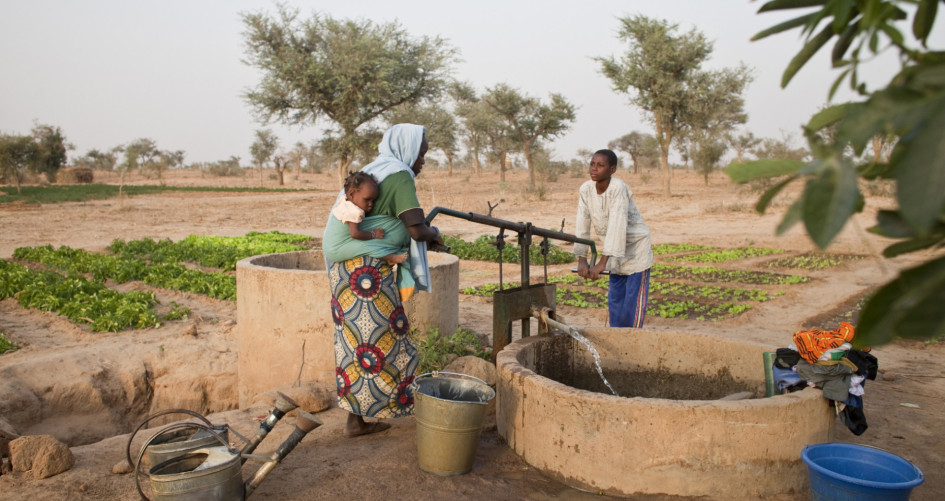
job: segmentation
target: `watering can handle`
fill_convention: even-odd
[[[153,414],[145,418],[137,427],[129,437],[126,447],[126,458],[129,464],[133,466],[134,463],[131,458],[130,450],[132,442],[138,431],[140,431],[147,423],[156,418],[164,415],[173,414],[187,414],[200,420],[207,426],[212,426],[209,420],[199,413],[185,409],[168,409]]]
[[[208,432],[222,444],[235,454],[240,452],[234,449],[217,433],[209,427],[196,423],[175,423],[157,432],[148,439],[142,447],[134,465],[134,470],[135,484],[138,492],[142,499],[146,501],[152,501],[146,496],[141,488],[139,474],[140,462],[151,442],[159,436],[173,430],[185,428],[200,428]]]

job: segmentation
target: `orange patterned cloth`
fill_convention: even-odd
[[[836,331],[826,331],[818,329],[796,332],[792,338],[799,354],[809,363],[815,363],[827,351],[831,349],[837,348],[846,343],[852,342],[854,335],[854,327],[850,324],[842,321]]]

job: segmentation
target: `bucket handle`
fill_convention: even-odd
[[[460,376],[472,379],[477,381],[487,386],[491,387],[493,385],[490,385],[483,380],[477,377],[470,375],[461,373],[438,371],[433,371],[431,372],[425,373],[415,377],[414,381],[411,385],[416,385],[417,380],[424,377],[430,376],[435,378],[442,374]]]
[[[134,465],[134,470],[135,484],[138,492],[142,499],[146,501],[153,501],[145,495],[140,484],[140,477],[139,473],[140,467],[140,463],[145,453],[148,446],[158,437],[170,431],[185,428],[199,428],[208,432],[232,453],[239,455],[239,451],[232,447],[219,434],[209,427],[196,423],[188,423],[187,422],[173,424],[157,432],[148,439],[142,447]]]
[[[437,371],[432,371],[416,376],[413,381],[410,385],[411,390],[415,392],[418,391],[418,383],[421,378],[428,377],[433,377],[435,378],[442,374],[459,376],[472,379],[481,383],[486,386],[493,387],[487,383],[483,380],[479,378],[467,374],[451,372]]]

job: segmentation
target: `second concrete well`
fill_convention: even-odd
[[[697,496],[712,499],[759,499],[779,495],[800,495],[808,490],[808,472],[800,457],[804,445],[829,441],[834,427],[835,415],[820,390],[810,389],[785,395],[731,401],[634,397],[630,398],[584,390],[559,382],[580,374],[591,374],[600,382],[587,349],[567,336],[534,336],[514,342],[497,355],[497,428],[512,448],[530,464],[574,487],[621,496],[646,495]],[[594,329],[583,333],[599,350],[605,375],[623,373],[674,375],[709,379],[722,371],[732,380],[750,388],[764,385],[763,353],[767,347],[752,343],[688,333],[637,329]],[[657,385],[656,379],[644,379],[642,386]]]

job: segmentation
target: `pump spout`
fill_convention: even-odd
[[[290,435],[269,458],[267,462],[263,464],[244,485],[244,499],[249,497],[274,467],[297,446],[307,433],[323,424],[313,415],[307,412],[299,410],[297,414],[296,427]]]
[[[268,434],[279,420],[286,414],[297,408],[298,404],[281,392],[277,392],[277,398],[273,409],[270,414],[261,424],[252,440],[244,446],[245,447],[240,451],[244,456],[241,463],[246,463],[246,455],[251,454]]]

